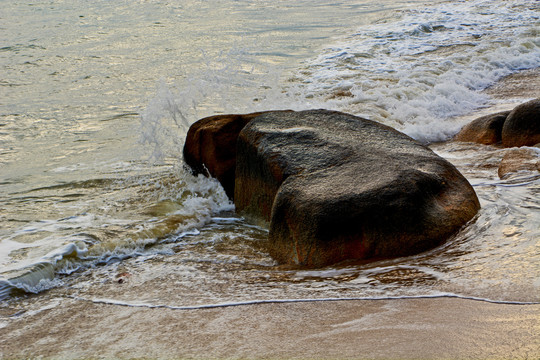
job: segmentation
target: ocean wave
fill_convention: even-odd
[[[537,27],[539,4],[534,1],[491,1],[477,0],[464,2],[449,2],[430,7],[401,11],[397,17],[359,28],[355,33],[327,48],[318,56],[307,63],[305,68],[295,75],[297,92],[328,107],[367,117],[394,127],[423,142],[444,140],[455,134],[462,124],[449,118],[466,114],[489,103],[489,96],[480,92],[505,76],[521,70],[540,67],[540,44]]]
[[[0,300],[9,297],[12,292],[37,293],[63,285],[61,277],[92,266],[109,264],[130,258],[155,254],[171,254],[172,250],[162,244],[177,243],[188,237],[197,236],[203,227],[213,222],[235,222],[217,215],[233,210],[234,206],[227,197],[217,180],[200,176],[196,177],[185,172],[170,185],[157,185],[156,193],[143,209],[144,217],[140,220],[117,219],[102,215],[86,213],[55,220],[35,221],[15,230],[0,242],[0,262],[3,266],[0,276]],[[20,238],[28,238],[29,235],[37,238],[29,243],[16,241]],[[131,203],[135,204],[140,199],[134,198]]]

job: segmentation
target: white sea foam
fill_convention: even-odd
[[[312,97],[325,101],[327,106],[361,115],[394,126],[415,138],[426,142],[445,139],[452,135],[463,125],[449,120],[453,116],[462,115],[489,103],[488,96],[479,92],[503,77],[517,71],[540,66],[540,43],[537,29],[539,5],[536,1],[495,1],[475,0],[443,3],[435,6],[401,12],[398,17],[360,28],[356,33],[329,47],[320,55],[308,63],[306,69],[297,75],[303,82],[303,89]]]

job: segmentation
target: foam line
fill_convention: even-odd
[[[295,303],[322,302],[349,301],[373,301],[396,300],[426,299],[449,298],[454,298],[466,300],[478,301],[497,304],[512,305],[540,305],[540,302],[523,302],[515,301],[493,300],[484,298],[463,296],[449,293],[447,294],[423,295],[414,296],[364,297],[330,298],[312,299],[277,299],[257,300],[238,302],[232,302],[213,304],[207,304],[191,306],[175,306],[160,304],[136,303],[132,303],[111,299],[90,299],[74,296],[67,296],[76,300],[92,302],[98,304],[115,305],[129,307],[155,308],[177,310],[196,310],[220,308],[255,305],[270,304]]]

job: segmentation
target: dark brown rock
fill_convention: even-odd
[[[488,145],[492,145],[500,143],[502,139],[501,133],[503,125],[510,111],[506,111],[481,117],[474,120],[462,128],[460,132],[454,137],[454,140],[465,142],[473,142]]]
[[[535,172],[540,171],[540,150],[536,150],[532,148],[521,148],[517,149],[509,149],[503,157],[499,166],[498,171],[499,178],[503,179],[508,178],[512,174],[523,171],[531,171]],[[539,143],[536,147],[540,147]]]
[[[540,99],[535,99],[514,108],[505,121],[502,130],[502,142],[504,147],[509,147],[532,146],[540,142]]]
[[[259,219],[270,224],[269,243],[270,254],[281,263],[309,266],[321,266],[349,259],[369,259],[393,257],[413,254],[438,246],[474,216],[479,208],[479,202],[470,184],[452,165],[409,137],[389,127],[347,114],[322,110],[279,113],[269,112],[253,119],[240,133],[238,141],[235,194],[235,204],[239,212],[253,219]]]
[[[236,142],[239,134],[243,127],[255,117],[263,113],[260,112],[242,115],[218,115],[204,118],[196,122],[189,128],[186,139],[183,151],[184,161],[193,171],[195,175],[200,174],[215,177],[223,186],[227,195],[232,199],[234,192],[234,181],[236,161]]]

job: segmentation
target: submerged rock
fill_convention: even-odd
[[[434,247],[442,243],[475,215],[480,207],[474,190],[454,166],[411,138],[391,128],[369,120],[342,113],[323,110],[296,112],[269,112],[252,117],[240,132],[237,142],[234,200],[238,212],[252,220],[266,223],[269,228],[269,252],[278,262],[306,266],[322,266],[348,259],[374,259],[411,255]],[[219,142],[204,143],[199,135],[199,148],[214,147],[205,151],[211,154],[223,151]]]
[[[525,171],[530,172],[535,172],[540,171],[540,149],[530,148],[520,148],[518,149],[509,149],[505,154],[502,159],[498,169],[498,174],[499,178],[504,179],[508,178],[511,175],[516,173]],[[535,146],[540,148],[540,143]]]
[[[486,145],[492,145],[500,143],[502,140],[502,128],[505,121],[510,112],[511,111],[507,111],[480,117],[474,120],[463,128],[454,138],[455,141],[473,142]]]
[[[540,142],[540,99],[535,99],[514,108],[505,121],[502,130],[502,142],[505,147],[509,147],[532,146]]]

